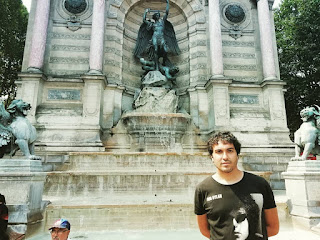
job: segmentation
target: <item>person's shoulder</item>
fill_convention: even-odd
[[[246,172],[244,172],[247,180],[251,181],[255,181],[255,182],[263,184],[268,183],[266,179],[258,175],[248,172],[244,171]]]
[[[209,176],[203,180],[199,183],[197,184],[196,188],[199,189],[205,188],[209,185],[212,184],[213,180],[211,175]]]

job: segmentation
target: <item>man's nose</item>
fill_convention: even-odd
[[[227,152],[223,152],[223,157],[222,155],[223,159],[228,159]]]

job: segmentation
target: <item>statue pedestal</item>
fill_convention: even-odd
[[[288,199],[288,203],[293,220],[310,228],[315,226],[320,223],[320,161],[309,160],[307,161],[290,161],[288,167],[287,172],[281,173],[285,180],[286,192]]]
[[[0,188],[1,192],[6,198],[7,206],[9,210],[9,226],[10,230],[22,234],[26,234],[27,230],[27,225],[35,223],[43,219],[42,211],[43,212],[42,196],[46,174],[42,172],[42,164],[40,160],[18,159],[0,159]]]

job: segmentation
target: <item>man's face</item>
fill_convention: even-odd
[[[234,232],[236,239],[237,240],[246,240],[249,235],[249,225],[247,217],[245,215],[243,216],[233,218]],[[240,219],[241,218],[243,219]]]
[[[235,169],[237,169],[238,157],[237,153],[233,144],[232,143],[224,142],[219,141],[218,144],[213,145],[213,152],[211,157],[212,157],[213,162],[217,169],[217,171],[224,173],[230,173]]]
[[[67,240],[68,238],[68,236],[70,232],[71,231],[66,228],[54,228],[50,230],[51,234],[52,240]]]

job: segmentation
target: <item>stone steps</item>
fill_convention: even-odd
[[[85,153],[70,153],[68,162],[63,165],[59,170],[68,171],[111,171],[129,171],[133,170],[138,171],[178,171],[194,171],[198,170],[207,171],[208,169],[215,169],[207,153],[196,153],[192,154],[184,153],[179,154],[173,153],[111,153],[105,152],[89,153],[83,152]]]
[[[69,201],[60,202],[55,201],[47,207],[45,219],[45,229],[48,229],[51,223],[60,217],[66,217],[72,224],[72,230],[85,232],[88,231],[98,231],[102,229],[106,231],[114,231],[147,230],[164,229],[168,230],[181,229],[197,229],[196,215],[193,212],[193,200],[191,196],[183,201],[179,202],[174,201],[181,200],[183,196],[175,196],[172,202],[162,202],[158,199],[148,203],[139,201],[139,198],[124,205],[121,201],[110,204],[101,204],[92,199],[92,202],[85,200],[79,202],[73,198]],[[280,221],[284,222],[288,220],[288,213],[285,192],[281,191],[275,194]],[[136,198],[137,196],[131,195],[126,196]],[[162,200],[166,198],[162,195]],[[142,196],[140,200],[144,198]]]
[[[185,193],[190,191],[194,191],[196,185],[206,177],[213,173],[193,172],[123,172],[111,171],[109,172],[58,172],[48,173],[45,185],[44,194],[48,196],[66,195],[67,196],[86,196],[90,193],[90,197],[101,196],[126,192],[130,192],[130,194],[134,194],[142,192],[149,194],[166,193]]]
[[[57,218],[64,217],[71,221],[74,231],[121,230],[179,229],[196,228],[196,218],[193,212],[193,199],[196,185],[216,170],[207,154],[197,153],[193,154],[155,153],[70,153],[67,162],[62,165],[59,171],[48,172],[45,184],[43,199],[52,202],[47,208],[44,224],[47,228]],[[254,172],[268,179],[270,173],[262,172]]]
[[[48,229],[51,223],[60,217],[66,217],[72,224],[73,231],[95,231],[103,229],[104,230],[132,230],[169,229],[177,229],[196,228],[196,217],[193,213],[193,204],[168,203],[166,204],[153,204],[101,205],[89,205],[75,206],[71,205],[57,206],[53,205],[48,207],[46,213],[46,224],[45,229]]]

